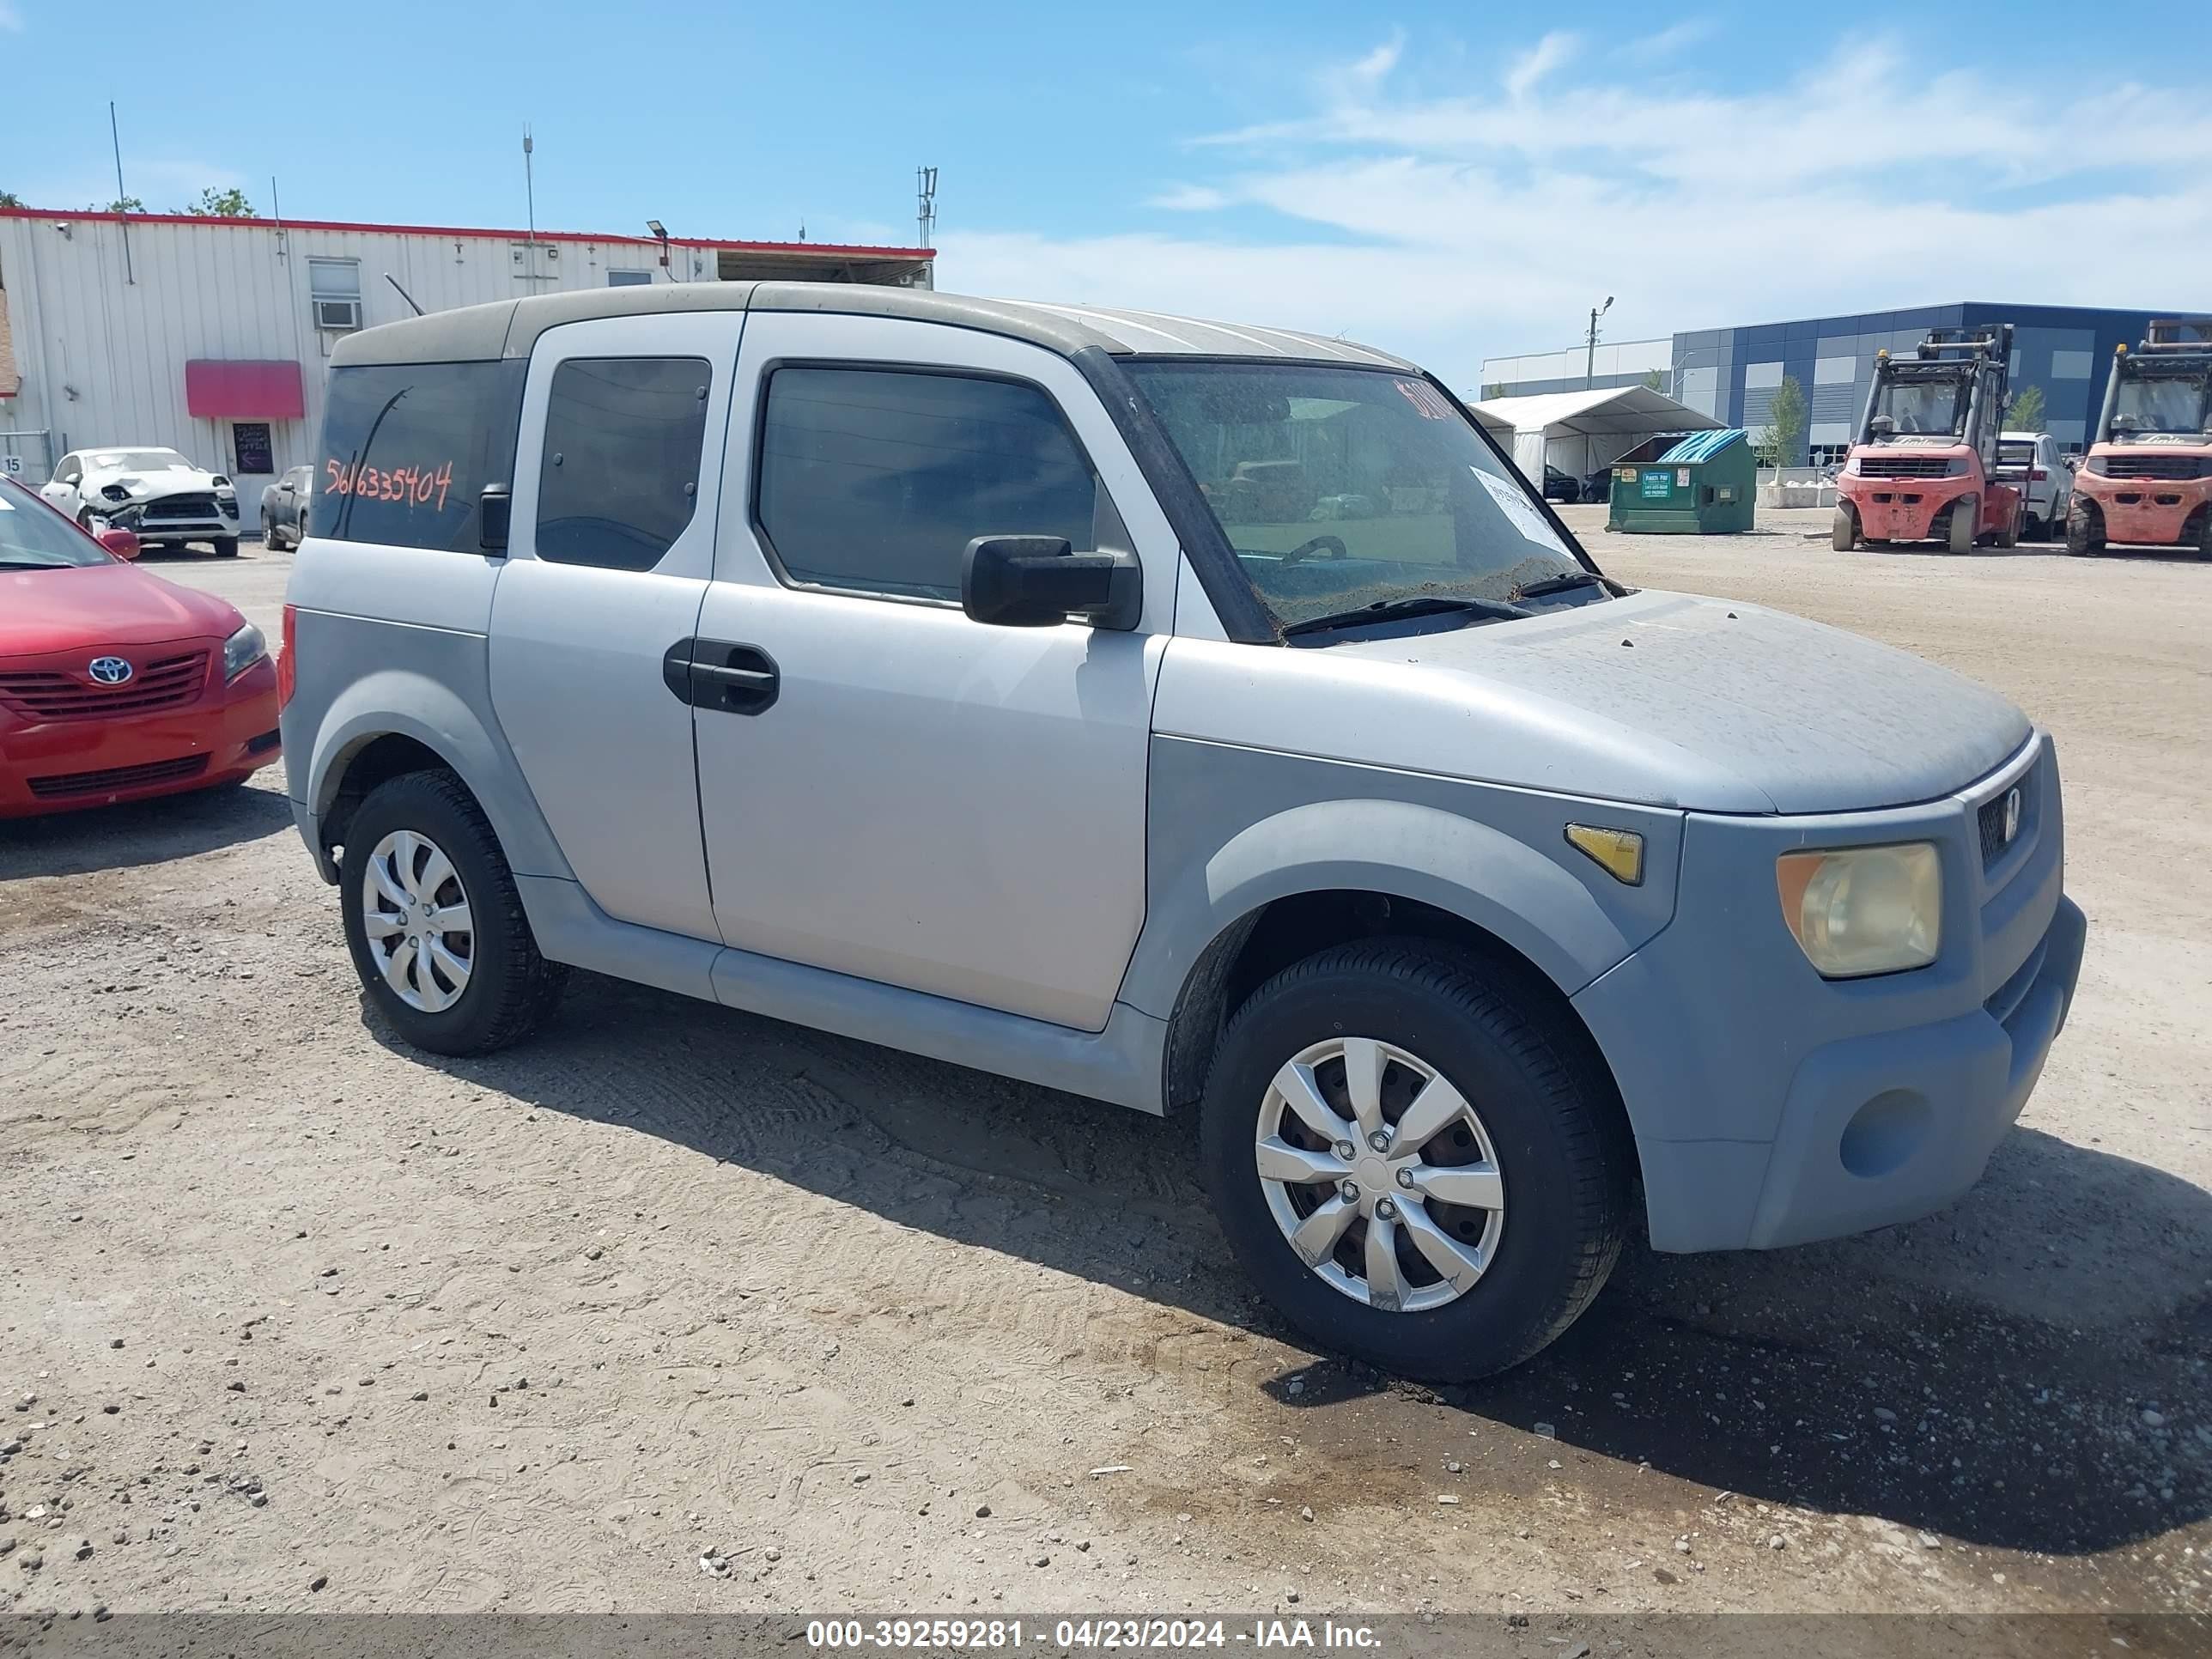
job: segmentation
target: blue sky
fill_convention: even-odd
[[[389,1],[370,9],[0,0],[1,185],[33,205],[80,207],[113,197],[107,88],[149,88],[228,66],[231,97],[133,95],[120,109],[127,185],[155,210],[181,206],[206,185],[240,185],[265,215],[273,172],[289,216],[502,226],[523,222],[520,126],[534,127],[540,227],[634,232],[655,216],[680,235],[910,241],[914,166],[938,165],[941,288],[1139,306],[1344,332],[1415,354],[1464,383],[1484,353],[1565,346],[1589,304],[1615,294],[1607,337],[1954,299],[2212,307],[2212,118],[2202,61],[2150,44],[2203,38],[2204,2],[2135,4],[2106,40],[2079,2],[1928,0],[1799,22],[1785,6],[1713,7],[1267,4],[678,6]]]

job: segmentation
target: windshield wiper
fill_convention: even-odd
[[[1518,606],[1499,601],[1455,596],[1425,595],[1379,601],[1365,606],[1306,619],[1282,629],[1283,637],[1369,625],[1374,623],[1434,615],[1462,613],[1485,620],[1524,619],[1534,614]]]
[[[72,568],[70,562],[65,561],[8,559],[0,557],[0,568],[30,568],[37,569]]]
[[[1592,586],[1603,586],[1606,580],[1595,573],[1587,570],[1577,570],[1543,580],[1516,588],[1514,597],[1517,599],[1540,598]]]

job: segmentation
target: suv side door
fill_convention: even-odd
[[[753,312],[743,343],[716,574],[697,623],[696,657],[773,678],[702,689],[696,720],[702,813],[720,934],[731,947],[1087,1030],[1104,1027],[1143,919],[1146,775],[1152,690],[1172,623],[1178,546],[1109,416],[1072,363],[1037,346],[941,324],[848,315]],[[962,559],[970,538],[999,533],[1064,536],[1075,549],[1134,551],[1145,592],[1138,628],[999,627],[970,620],[958,601]]]
[[[536,342],[524,391],[507,559],[494,597],[489,642],[489,683],[495,714],[555,839],[587,896],[609,916],[708,940],[716,937],[699,822],[690,709],[665,683],[663,657],[670,641],[692,634],[713,564],[720,474],[743,313],[732,310],[597,319],[550,328]]]

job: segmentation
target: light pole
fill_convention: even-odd
[[[1594,368],[1595,349],[1598,336],[1598,325],[1600,318],[1608,311],[1614,301],[1613,296],[1607,296],[1601,307],[1593,307],[1590,313],[1587,339],[1585,390],[1590,389],[1594,380]]]

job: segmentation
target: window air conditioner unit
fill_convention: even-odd
[[[317,299],[314,303],[317,328],[327,331],[354,331],[362,327],[361,301],[356,299]]]

